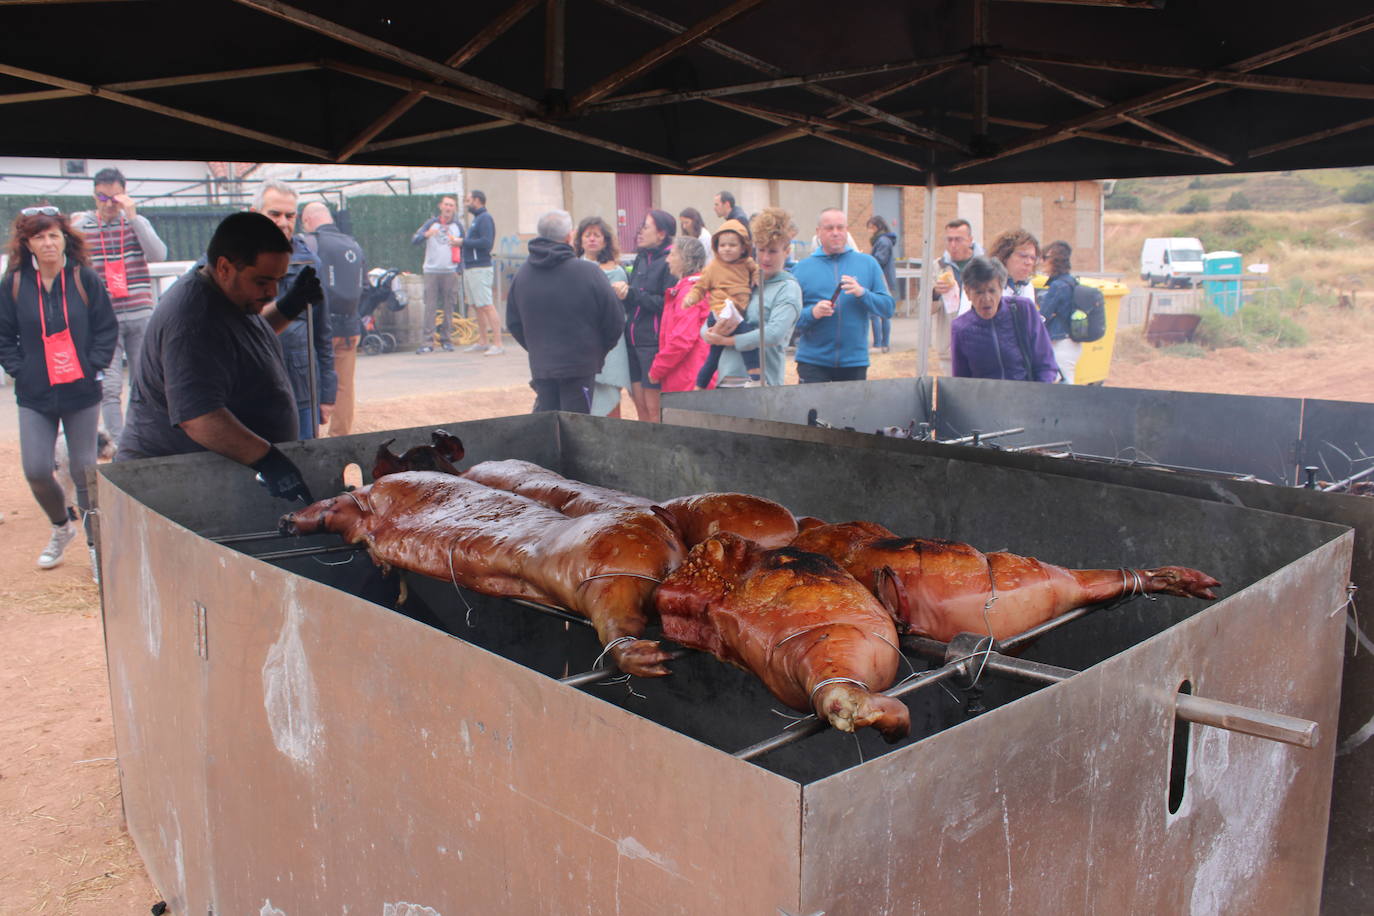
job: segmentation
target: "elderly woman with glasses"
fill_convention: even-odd
[[[54,474],[56,440],[60,427],[65,434],[77,502],[83,512],[89,507],[85,472],[96,463],[98,427],[102,395],[101,378],[113,355],[118,334],[117,321],[103,281],[90,267],[84,241],[55,206],[25,208],[15,220],[8,246],[8,267],[0,282],[0,366],[15,379],[22,467],[31,490],[52,526],[50,541],[36,562],[44,570],[58,565],[69,542],[76,536],[76,516]],[[98,579],[95,552],[91,546],[92,575]]]
[[[1003,264],[1008,274],[1006,294],[1028,299],[1034,302],[1036,298],[1031,279],[1041,255],[1039,242],[1034,235],[1024,229],[1019,228],[1005,231],[995,239],[988,253]]]

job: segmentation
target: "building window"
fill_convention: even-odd
[[[87,159],[61,159],[60,162],[61,173],[63,177],[84,177],[88,174],[87,169]]]

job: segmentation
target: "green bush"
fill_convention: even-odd
[[[1254,349],[1265,346],[1286,348],[1304,346],[1308,341],[1307,330],[1291,318],[1281,306],[1251,300],[1234,315],[1224,315],[1210,308],[1206,309],[1194,337],[1194,342],[1208,350],[1232,347]]]
[[[1176,344],[1168,345],[1160,349],[1164,354],[1183,358],[1204,358],[1210,353],[1207,349],[1195,342],[1184,342]]]
[[[1211,209],[1211,201],[1208,195],[1199,193],[1191,196],[1186,203],[1179,207],[1176,212],[1183,214],[1206,212]]]
[[[1243,191],[1236,191],[1231,194],[1225,205],[1225,209],[1229,211],[1244,210],[1248,210],[1253,209],[1252,202]]]
[[[1352,203],[1369,203],[1374,202],[1374,180],[1367,180],[1354,185],[1343,194],[1341,198],[1343,202]]]
[[[1110,210],[1125,210],[1142,211],[1144,208],[1142,200],[1136,195],[1117,192],[1106,198],[1105,209]]]

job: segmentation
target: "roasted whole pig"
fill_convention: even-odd
[[[646,498],[573,480],[533,463],[516,459],[479,463],[464,473],[466,477],[492,487],[517,493],[568,516],[578,516],[615,507],[657,505],[671,515],[688,549],[720,531],[737,534],[768,548],[786,546],[797,534],[797,523],[791,513],[781,505],[765,498],[739,493],[708,493],[683,497],[656,503]]]
[[[872,725],[891,742],[906,736],[910,727],[909,710],[901,701],[878,693],[893,683],[900,663],[894,620],[864,587],[827,557],[789,547],[769,550],[733,534],[721,533],[707,538],[690,551],[685,561],[660,585],[654,602],[661,616],[664,636],[689,647],[704,650],[757,675],[777,698],[794,709],[810,711],[844,732]]]
[[[387,474],[370,485],[317,503],[281,518],[281,529],[284,534],[337,533],[350,543],[366,543],[375,562],[445,580],[487,595],[524,598],[560,607],[589,618],[621,671],[640,676],[665,675],[667,655],[654,641],[641,640],[655,587],[681,561],[685,552],[678,534],[651,508],[624,507],[570,518],[518,495],[443,472],[413,471]]]
[[[877,523],[812,524],[809,520],[793,546],[832,558],[878,597],[905,630],[946,642],[963,631],[1003,639],[1064,614],[1071,609],[1132,594],[1161,594],[1210,599],[1219,581],[1197,570],[1174,566],[1145,569],[1072,570],[1006,552],[983,553],[969,545],[941,539],[901,538]]]

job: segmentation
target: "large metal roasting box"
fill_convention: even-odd
[[[524,457],[579,479],[660,497],[727,488],[773,497],[800,514],[877,520],[903,533],[943,536],[1079,567],[1193,565],[1226,583],[1222,601],[1140,600],[1072,622],[1037,641],[1023,657],[1083,672],[1049,688],[983,675],[972,693],[953,683],[911,694],[913,737],[895,746],[828,731],[748,762],[731,753],[781,731],[786,711],[747,675],[696,653],[676,661],[670,678],[573,688],[556,679],[592,668],[599,650],[589,629],[419,577],[405,578],[406,600],[361,554],[331,553],[267,562],[249,555],[278,547],[334,543],[330,537],[224,545],[209,538],[269,530],[287,506],[268,497],[243,468],[208,453],[102,467],[98,482],[105,624],[118,753],[128,828],[173,914],[645,914],[1176,913],[1315,912],[1319,904],[1352,536],[1344,527],[1227,504],[938,456],[548,413],[449,425],[469,449],[465,464],[496,457]],[[1304,748],[1177,719],[1175,696],[1184,683],[1196,695],[1317,722],[1317,746]],[[338,491],[345,463],[367,466],[378,443],[395,435],[401,447],[425,441],[429,428],[287,445],[318,496]]]
[[[731,431],[869,446],[909,455],[937,455],[1221,501],[1345,525],[1355,529],[1352,580],[1357,589],[1355,607],[1369,607],[1374,591],[1374,499],[1341,492],[1319,492],[1290,486],[1305,481],[1304,466],[1317,466],[1319,480],[1338,481],[1374,465],[1374,405],[1356,402],[1036,384],[957,378],[934,381],[933,377],[664,395],[664,421]],[[1357,633],[1354,613],[1345,659],[1323,910],[1333,914],[1374,911],[1374,648]],[[933,421],[942,440],[1023,427],[1024,433],[989,440],[1002,448],[955,447],[872,435],[881,427],[906,425]],[[1018,446],[1070,440],[1076,453],[1118,459],[1119,465],[1010,452]],[[819,421],[836,428],[853,427],[856,433],[836,432],[805,425],[812,410]],[[1248,475],[1275,486],[1242,479]]]

